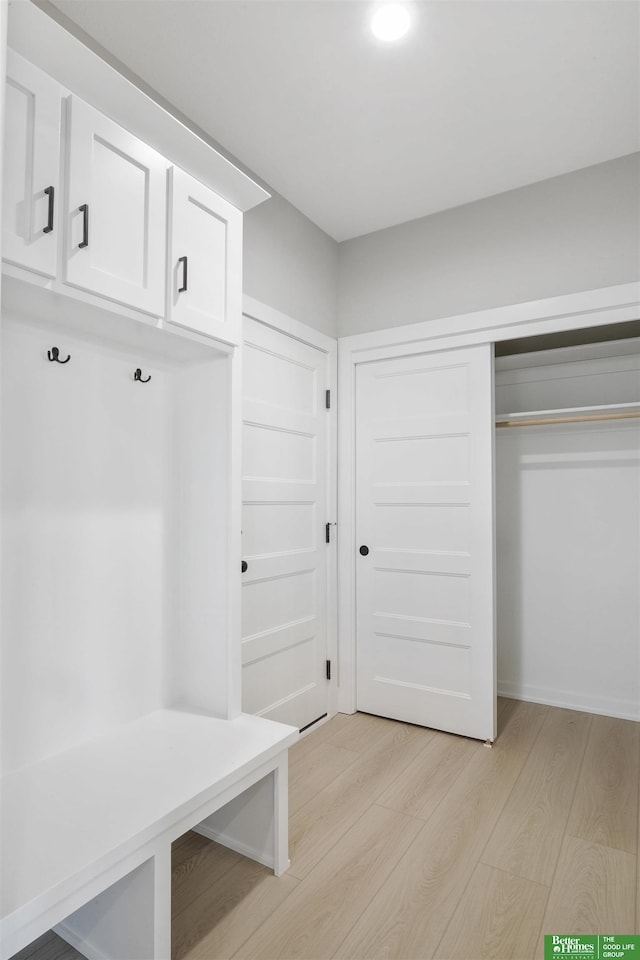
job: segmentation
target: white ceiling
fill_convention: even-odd
[[[368,24],[374,4],[360,0],[56,0],[54,6],[335,239],[339,241],[640,150],[639,3],[632,0],[427,0],[411,3],[415,29],[401,42],[384,46],[372,38]]]

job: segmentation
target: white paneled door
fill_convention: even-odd
[[[359,710],[485,740],[495,739],[495,668],[493,554],[493,374],[492,347],[486,346],[359,364],[356,376],[356,513],[357,639],[357,706]]]
[[[304,728],[328,712],[327,647],[327,546],[325,532],[327,513],[328,413],[324,399],[329,377],[327,353],[245,316],[243,335],[243,404],[242,663],[242,710]]]

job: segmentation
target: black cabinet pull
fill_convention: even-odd
[[[82,242],[79,243],[79,248],[84,248],[88,246],[89,240],[89,209],[88,204],[83,204],[79,207],[79,211],[83,213],[83,237]]]
[[[46,197],[48,195],[48,207],[47,224],[43,229],[43,233],[47,234],[53,231],[54,225],[54,196],[55,192],[53,186],[49,186],[43,190]]]
[[[368,546],[364,545],[360,546],[359,551],[362,556],[366,556],[369,554],[369,550]]]
[[[178,258],[178,263],[182,265],[183,270],[182,275],[182,285],[178,289],[178,293],[187,291],[188,272],[188,258],[185,256]]]
[[[241,566],[241,572],[244,573],[248,570],[248,565],[246,561],[242,559]]]

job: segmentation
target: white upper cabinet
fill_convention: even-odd
[[[167,161],[155,151],[73,95],[69,104],[69,171],[68,210],[64,282],[157,317],[164,314]]]
[[[47,277],[54,277],[56,273],[57,252],[60,146],[61,88],[55,81],[12,50],[8,50],[5,116],[2,222],[2,257],[9,262],[29,269]]]
[[[57,80],[26,59],[10,48],[7,58],[5,149],[2,189],[2,256],[6,272],[16,281],[31,283],[88,304],[107,306],[114,313],[137,312],[235,346],[241,343],[242,291],[242,213],[269,195],[160,108],[103,64],[94,64],[104,88],[95,79],[90,86],[98,102],[87,103],[70,90],[83,90],[81,78],[58,62],[45,61]],[[189,173],[175,165],[176,155],[184,157]],[[128,130],[149,135],[149,144]],[[37,19],[43,28],[49,29],[48,18]],[[170,157],[163,156],[158,134]],[[218,194],[218,180],[227,200]]]
[[[170,173],[170,208],[169,251],[167,277],[167,319],[196,331],[234,343],[240,343],[241,306],[242,214],[236,208],[175,166]]]

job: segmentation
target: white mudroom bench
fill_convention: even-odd
[[[171,937],[171,842],[192,828],[266,864],[279,876],[288,866],[288,805],[287,748],[299,737],[297,729],[245,714],[226,720],[163,708],[102,736],[9,774],[2,782],[2,858],[1,921],[2,960],[7,958],[52,928],[89,958],[112,960],[169,960]]]

